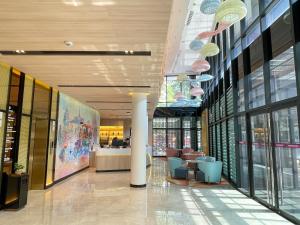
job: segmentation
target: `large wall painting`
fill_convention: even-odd
[[[58,124],[55,169],[55,180],[58,180],[88,166],[89,166],[89,151],[94,147],[92,146],[99,143],[98,130],[100,123],[100,118],[99,113],[95,110],[64,94],[60,93],[59,104]]]

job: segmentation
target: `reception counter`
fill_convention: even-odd
[[[95,163],[96,171],[99,172],[120,171],[128,171],[130,170],[131,150],[130,148],[99,148],[95,153]],[[148,153],[146,153],[146,165],[149,166],[151,165],[151,155]]]

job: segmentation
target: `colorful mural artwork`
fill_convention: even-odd
[[[59,105],[58,125],[55,170],[55,180],[58,180],[88,166],[89,166],[89,152],[93,147],[94,145],[99,143],[98,130],[100,123],[100,118],[99,113],[95,110],[60,92]]]

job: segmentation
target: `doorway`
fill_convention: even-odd
[[[254,196],[263,201],[275,207],[274,175],[273,166],[273,161],[271,139],[270,116],[269,112],[260,114],[250,116],[251,132],[251,144],[252,158],[253,166],[252,164],[253,172],[253,182]]]

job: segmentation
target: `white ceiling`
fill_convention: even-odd
[[[151,56],[21,56],[0,56],[0,60],[9,64],[55,87],[59,85],[126,85],[143,86],[148,85],[152,88],[58,88],[63,92],[72,96],[98,109],[102,118],[123,118],[130,117],[131,111],[131,99],[127,92],[141,91],[150,93],[148,100],[148,109],[151,116],[158,100],[162,78],[162,65],[166,43],[168,27],[172,4],[172,0],[42,0],[11,0],[7,1],[0,1],[0,50],[18,50],[95,50],[104,51],[109,50],[122,51],[126,50],[151,51]],[[68,47],[63,44],[65,40],[74,42],[73,47]],[[182,3],[187,4],[188,0],[173,0],[177,4]]]
[[[178,21],[174,25],[179,23],[180,31],[177,26],[177,32],[178,32],[176,40],[173,40],[173,43],[167,43],[172,46],[176,46],[176,48],[167,49],[166,55],[168,56],[165,65],[164,70],[164,74],[177,74],[181,73],[190,72],[192,63],[199,58],[203,58],[198,51],[192,51],[189,47],[190,43],[196,38],[198,34],[205,31],[212,31],[215,24],[214,19],[214,15],[207,15],[203,14],[200,10],[200,6],[203,0],[191,0],[189,1],[182,1],[184,5],[178,8],[178,17],[173,19]],[[210,39],[204,39],[202,43],[207,43]],[[171,24],[173,24],[172,21],[172,16],[171,19]],[[185,10],[181,11],[183,7]]]

